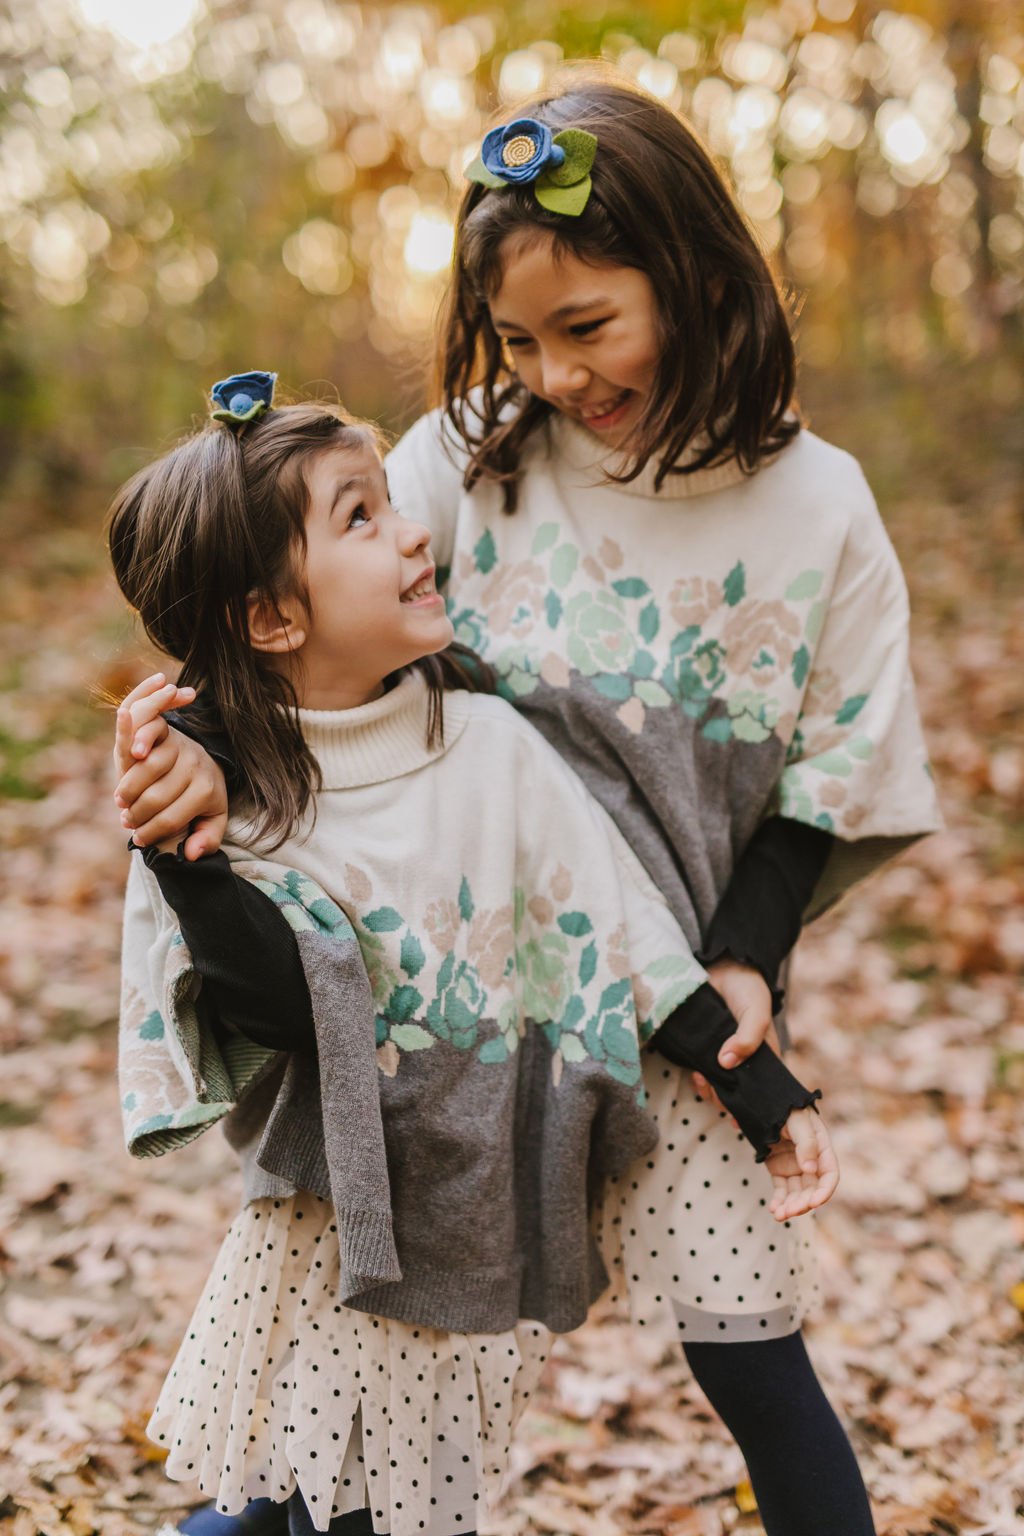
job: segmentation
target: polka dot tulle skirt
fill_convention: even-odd
[[[193,1482],[225,1513],[237,1513],[254,1497],[284,1500],[298,1487],[317,1529],[324,1531],[333,1515],[369,1507],[376,1532],[400,1536],[448,1536],[483,1525],[506,1476],[513,1430],[540,1377],[552,1336],[529,1321],[504,1334],[459,1335],[373,1317],[337,1304],[338,1250],[332,1207],[313,1195],[290,1198],[254,1200],[230,1228],[149,1425],[149,1436],[168,1450],[167,1471],[172,1478]],[[654,1152],[606,1188],[594,1222],[615,1292],[625,1299],[635,1323],[680,1343],[779,1338],[797,1330],[816,1295],[809,1216],[781,1226],[769,1215],[770,1178],[728,1118],[694,1092],[688,1076],[651,1053],[645,1059],[645,1085],[661,1138]]]
[[[657,1328],[680,1342],[738,1342],[782,1337],[795,1332],[820,1299],[812,1215],[779,1225],[770,1214],[771,1179],[729,1117],[695,1093],[689,1075],[647,1052],[644,1070],[649,1109],[659,1129],[659,1143],[648,1158],[639,1160],[622,1178],[609,1180],[596,1218],[598,1239],[618,1297],[625,1300],[636,1325]]]
[[[513,1427],[538,1380],[551,1336],[533,1322],[501,1334],[459,1335],[374,1317],[337,1304],[338,1246],[331,1205],[310,1194],[287,1199],[259,1199],[245,1208],[228,1232],[147,1429],[151,1439],[168,1450],[167,1474],[196,1483],[222,1513],[238,1513],[250,1499],[267,1496],[281,1502],[300,1489],[317,1530],[326,1530],[332,1516],[369,1506],[375,1529],[396,1536],[449,1536],[461,1529],[474,1530],[505,1479]]]

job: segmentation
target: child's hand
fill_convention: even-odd
[[[785,1222],[820,1206],[830,1199],[839,1182],[838,1162],[824,1120],[811,1108],[793,1110],[786,1122],[781,1139],[771,1150],[765,1162],[773,1183],[773,1195],[769,1208],[776,1221]]]
[[[121,776],[114,797],[122,813],[122,823],[139,846],[167,844],[173,847],[191,824],[192,830],[185,842],[185,856],[192,861],[219,848],[226,829],[228,807],[224,773],[199,744],[169,729],[161,712],[190,703],[195,696],[193,689],[179,689],[158,674],[146,680],[128,695],[119,710],[114,755],[115,769]]]
[[[718,1053],[718,1063],[727,1069],[736,1067],[754,1053],[762,1043],[767,1043],[777,1054],[781,1054],[779,1042],[772,1018],[772,993],[760,973],[752,967],[724,958],[708,968],[708,980],[724,999],[737,1021],[737,1031],[724,1042]],[[697,1092],[728,1113],[728,1107],[722,1103],[714,1089],[700,1073],[694,1073],[693,1082]]]
[[[196,690],[167,683],[164,674],[158,673],[148,677],[127,695],[118,708],[114,755],[115,772],[122,778],[135,763],[145,759],[156,745],[167,737],[169,730],[163,711],[182,707],[194,701]]]

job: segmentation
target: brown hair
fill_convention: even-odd
[[[239,432],[211,422],[127,482],[114,499],[109,516],[109,546],[118,584],[156,646],[182,663],[178,682],[197,688],[200,697],[189,713],[201,727],[223,728],[231,744],[243,793],[254,809],[255,835],[276,838],[275,847],[293,832],[321,784],[319,769],[299,729],[296,688],[248,643],[248,595],[261,591],[271,603],[295,591],[308,603],[301,576],[308,494],[304,468],[311,457],[329,448],[363,446],[369,437],[379,451],[386,445],[376,429],[325,403],[304,403],[271,410]],[[468,649],[454,644],[444,652],[412,663],[424,674],[429,688],[428,743],[443,739],[443,692],[449,688],[492,689],[491,671]]]
[[[444,411],[471,454],[464,479],[467,491],[483,476],[503,483],[506,511],[516,508],[521,451],[527,438],[555,412],[551,405],[527,391],[504,362],[500,338],[491,324],[488,303],[502,282],[505,241],[512,235],[553,238],[555,255],[569,253],[590,264],[611,263],[638,269],[649,277],[656,299],[661,356],[651,399],[624,473],[608,478],[629,482],[657,454],[656,487],[670,474],[687,474],[735,459],[748,475],[801,430],[794,415],[795,357],[787,316],[773,275],[718,171],[693,130],[665,106],[629,84],[589,67],[569,76],[563,88],[513,110],[503,120],[530,115],[557,132],[572,125],[598,137],[590,197],[581,216],[551,214],[537,202],[531,184],[492,190],[470,182],[459,210],[452,284],[447,299],[438,379]]]

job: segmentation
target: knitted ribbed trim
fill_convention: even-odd
[[[429,700],[426,681],[419,671],[409,671],[396,686],[375,701],[348,710],[328,711],[301,709],[298,714],[303,735],[321,768],[325,791],[389,781],[416,770],[439,757],[458,739],[470,715],[470,696],[460,691],[444,695],[444,741],[429,749],[426,740]]]
[[[737,484],[747,478],[736,460],[689,475],[669,475],[659,490],[655,491],[656,461],[652,459],[634,480],[624,483],[608,482],[605,477],[606,471],[620,472],[628,461],[615,451],[605,448],[596,436],[580,423],[562,414],[552,416],[550,424],[554,446],[553,458],[587,474],[589,484],[607,484],[623,494],[661,501],[687,500]],[[688,456],[695,456],[696,448]]]
[[[336,1209],[341,1260],[339,1282],[339,1299],[345,1301],[365,1290],[368,1285],[401,1280],[402,1275],[394,1242],[390,1207],[384,1210]]]

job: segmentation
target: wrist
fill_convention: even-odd
[[[704,968],[712,984],[720,989],[726,986],[731,979],[741,978],[745,987],[753,986],[762,992],[764,1003],[772,1017],[781,1012],[786,992],[775,984],[775,974],[755,958],[720,947],[714,951],[706,950],[697,953],[696,958]]]

